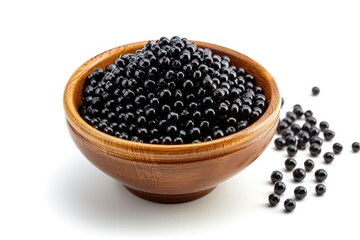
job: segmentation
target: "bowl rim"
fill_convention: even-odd
[[[256,61],[245,55],[232,49],[210,43],[193,40],[188,41],[195,43],[198,47],[211,49],[213,51],[219,51],[223,52],[227,55],[241,55],[242,58],[254,64],[257,68],[261,69],[265,80],[271,84],[270,91],[271,100],[269,98],[267,108],[260,118],[250,125],[243,129],[232,134],[220,138],[205,142],[167,145],[161,144],[141,143],[122,139],[108,134],[94,128],[85,121],[79,114],[74,102],[76,91],[76,85],[85,78],[84,74],[90,69],[95,69],[98,64],[107,56],[108,57],[124,49],[135,46],[138,49],[142,48],[148,41],[135,42],[113,48],[103,52],[91,58],[85,62],[72,74],[65,87],[63,98],[63,102],[66,119],[70,126],[76,131],[86,135],[92,139],[98,139],[101,146],[109,147],[115,152],[117,152],[116,148],[123,147],[127,149],[131,148],[145,152],[147,151],[159,153],[165,153],[194,152],[200,151],[200,149],[206,149],[210,150],[219,145],[225,146],[230,143],[239,143],[235,140],[242,140],[241,144],[239,144],[238,149],[244,148],[248,146],[253,138],[249,137],[251,134],[264,127],[267,122],[279,116],[280,104],[280,97],[278,87],[274,79],[266,69]],[[165,162],[178,162],[178,159],[171,159]],[[180,161],[192,161],[195,159],[189,158]]]

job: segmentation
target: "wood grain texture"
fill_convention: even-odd
[[[148,200],[167,203],[176,203],[194,200],[208,193],[219,184],[237,173],[254,161],[264,150],[270,142],[275,132],[279,119],[280,99],[277,85],[273,78],[260,64],[246,56],[231,49],[208,43],[194,41],[199,47],[211,49],[216,54],[229,56],[234,65],[241,66],[255,77],[258,85],[262,87],[269,102],[267,109],[260,119],[245,129],[233,134],[216,140],[194,144],[170,145],[161,145],[138,143],[114,137],[97,130],[89,125],[82,119],[77,110],[81,103],[85,79],[87,75],[97,68],[106,66],[113,62],[120,54],[133,53],[144,46],[145,42],[134,43],[112,49],[98,55],[86,62],[76,70],[67,83],[64,93],[64,107],[69,131],[76,145],[90,162],[107,174],[120,181],[133,193]]]

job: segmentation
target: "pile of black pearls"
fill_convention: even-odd
[[[109,65],[104,69],[97,69],[87,76],[83,93],[82,104],[79,108],[79,113],[86,122],[96,129],[119,138],[134,141],[155,144],[172,144],[195,143],[216,139],[240,131],[254,122],[262,115],[268,105],[262,87],[256,85],[256,79],[240,66],[234,66],[229,57],[216,55],[209,49],[198,48],[195,44],[186,39],[175,36],[170,39],[163,37],[155,42],[149,42],[140,50],[133,54],[127,54],[119,56],[114,63]]]
[[[298,162],[293,157],[297,154],[298,150],[306,150],[308,146],[311,156],[315,157],[321,154],[322,148],[324,141],[331,141],[335,136],[335,132],[330,129],[328,122],[324,121],[320,122],[317,127],[317,120],[313,115],[312,110],[303,111],[302,106],[298,104],[293,106],[293,110],[286,112],[286,116],[278,124],[277,132],[280,136],[275,138],[274,142],[275,146],[278,150],[286,149],[289,158],[285,159],[285,167],[287,171],[292,171],[293,181],[299,183],[306,178],[306,172],[311,172],[315,167],[315,162],[311,159],[304,160],[304,168],[300,167],[296,168]],[[276,206],[280,201],[280,196],[286,191],[286,185],[283,181],[283,175],[281,171],[276,170],[271,173],[270,179],[274,184],[274,192],[268,196],[269,206]],[[328,175],[325,169],[320,168],[314,172],[314,176],[317,183],[315,187],[315,193],[319,196],[323,195],[326,191],[326,187],[322,182],[326,180]],[[332,152],[325,152],[322,157],[326,164],[333,162],[336,154],[340,154],[343,149],[343,145],[337,142],[332,145]],[[303,186],[299,185],[294,190],[294,196],[296,200],[302,200],[307,196],[307,189]],[[289,198],[284,201],[285,211],[290,212],[296,208],[296,202],[293,198]],[[360,149],[360,143],[355,141],[352,145],[353,152],[358,152]],[[317,87],[313,87],[312,92],[314,96],[318,95],[321,90]],[[305,118],[305,122],[300,126],[297,121]],[[285,100],[282,97],[282,106]],[[321,131],[323,136],[321,138]]]

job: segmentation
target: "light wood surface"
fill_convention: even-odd
[[[107,174],[123,183],[129,191],[147,200],[165,203],[179,203],[194,200],[207,194],[220,183],[233,176],[253,162],[264,150],[270,142],[276,130],[279,119],[280,99],[277,85],[273,78],[263,67],[253,60],[240,53],[224,47],[208,43],[194,41],[198,47],[209,48],[216,54],[229,56],[234,65],[242,67],[257,78],[257,84],[262,87],[269,102],[267,109],[260,119],[245,129],[233,134],[216,140],[194,144],[170,145],[160,145],[140,143],[120,139],[97,130],[89,125],[82,119],[77,110],[81,103],[83,87],[86,76],[98,67],[104,67],[114,62],[119,55],[127,53],[133,53],[138,49],[142,48],[146,42],[139,42],[115,48],[102,53],[89,60],[79,67],[69,79],[64,92],[64,108],[69,132],[78,148],[90,162]]]

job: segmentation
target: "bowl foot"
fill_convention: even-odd
[[[216,188],[215,187],[204,190],[197,192],[187,194],[175,195],[164,195],[145,192],[134,189],[127,186],[125,186],[126,189],[135,195],[146,200],[159,203],[173,204],[176,203],[183,203],[195,200],[200,198],[206,195]]]

